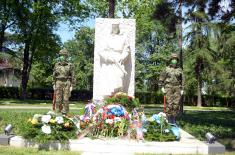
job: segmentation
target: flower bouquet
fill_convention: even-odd
[[[123,136],[128,133],[127,132],[130,122],[129,114],[123,106],[119,104],[109,104],[100,108],[95,114],[88,117],[88,114],[90,114],[94,111],[87,105],[86,107],[87,107],[86,113],[80,117],[82,123],[79,124],[84,124],[84,122],[90,122],[87,124],[87,128],[89,128],[88,136],[97,138],[100,137],[118,137]],[[89,127],[93,126],[92,127],[92,128]]]
[[[172,141],[176,140],[180,138],[179,132],[179,128],[168,123],[168,121],[166,117],[166,114],[162,112],[160,112],[160,113],[152,115],[153,116],[149,118],[143,126],[143,128],[144,136],[145,140],[152,141]],[[178,132],[176,131],[178,128]]]

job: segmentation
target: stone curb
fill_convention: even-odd
[[[172,142],[144,142],[140,141],[138,142],[134,140],[112,139],[105,140],[97,139],[93,140],[89,138],[84,138],[80,140],[69,140],[69,142],[64,144],[57,142],[52,142],[48,144],[37,144],[32,141],[26,140],[19,136],[12,137],[10,140],[10,146],[19,147],[30,147],[49,150],[65,150],[78,151],[84,154],[125,154],[125,155],[138,153],[173,154],[219,154],[225,152],[225,147],[221,144],[217,142],[213,144],[209,144],[198,140],[194,137],[181,129],[181,140]]]

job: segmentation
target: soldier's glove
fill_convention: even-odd
[[[73,89],[73,88],[71,85],[70,89],[70,93]]]
[[[54,84],[53,86],[53,90],[57,89],[56,88]]]
[[[182,96],[184,93],[184,91],[182,89],[180,93],[181,93]]]
[[[164,87],[162,87],[161,90],[165,95],[166,91]]]

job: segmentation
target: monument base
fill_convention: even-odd
[[[0,134],[0,145],[9,145],[10,139],[15,135],[10,135]]]
[[[186,132],[180,129],[181,135],[181,141],[165,142],[146,142],[133,140],[113,139],[108,139],[104,140],[98,139],[93,140],[89,138],[84,138],[80,140],[71,140],[66,144],[56,143],[52,143],[44,145],[45,149],[67,149],[73,151],[78,151],[84,154],[123,154],[127,155],[128,154],[142,153],[165,154],[217,154],[225,152],[225,147],[221,144],[217,142],[213,144],[209,144],[198,140],[194,137]],[[43,146],[39,145],[30,141],[25,140],[22,138],[18,136],[11,138],[10,145],[16,147],[31,147],[38,148]]]

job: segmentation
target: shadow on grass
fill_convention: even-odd
[[[35,104],[48,103],[52,103],[52,100],[14,100],[8,99],[4,99],[0,101],[1,106],[2,105],[15,104]]]
[[[223,143],[226,147],[226,149],[231,149],[235,148],[235,144],[232,148],[229,144],[231,140],[235,139],[235,112],[233,111],[186,111],[178,121],[177,121],[179,126],[200,140],[205,140],[205,135],[207,132],[211,132],[217,139],[230,139],[226,143],[222,141],[221,143]]]
[[[185,122],[189,122],[193,124],[202,125],[210,125],[219,126],[230,127],[234,127],[235,129],[235,112],[233,111],[186,111],[179,120],[183,120]]]

